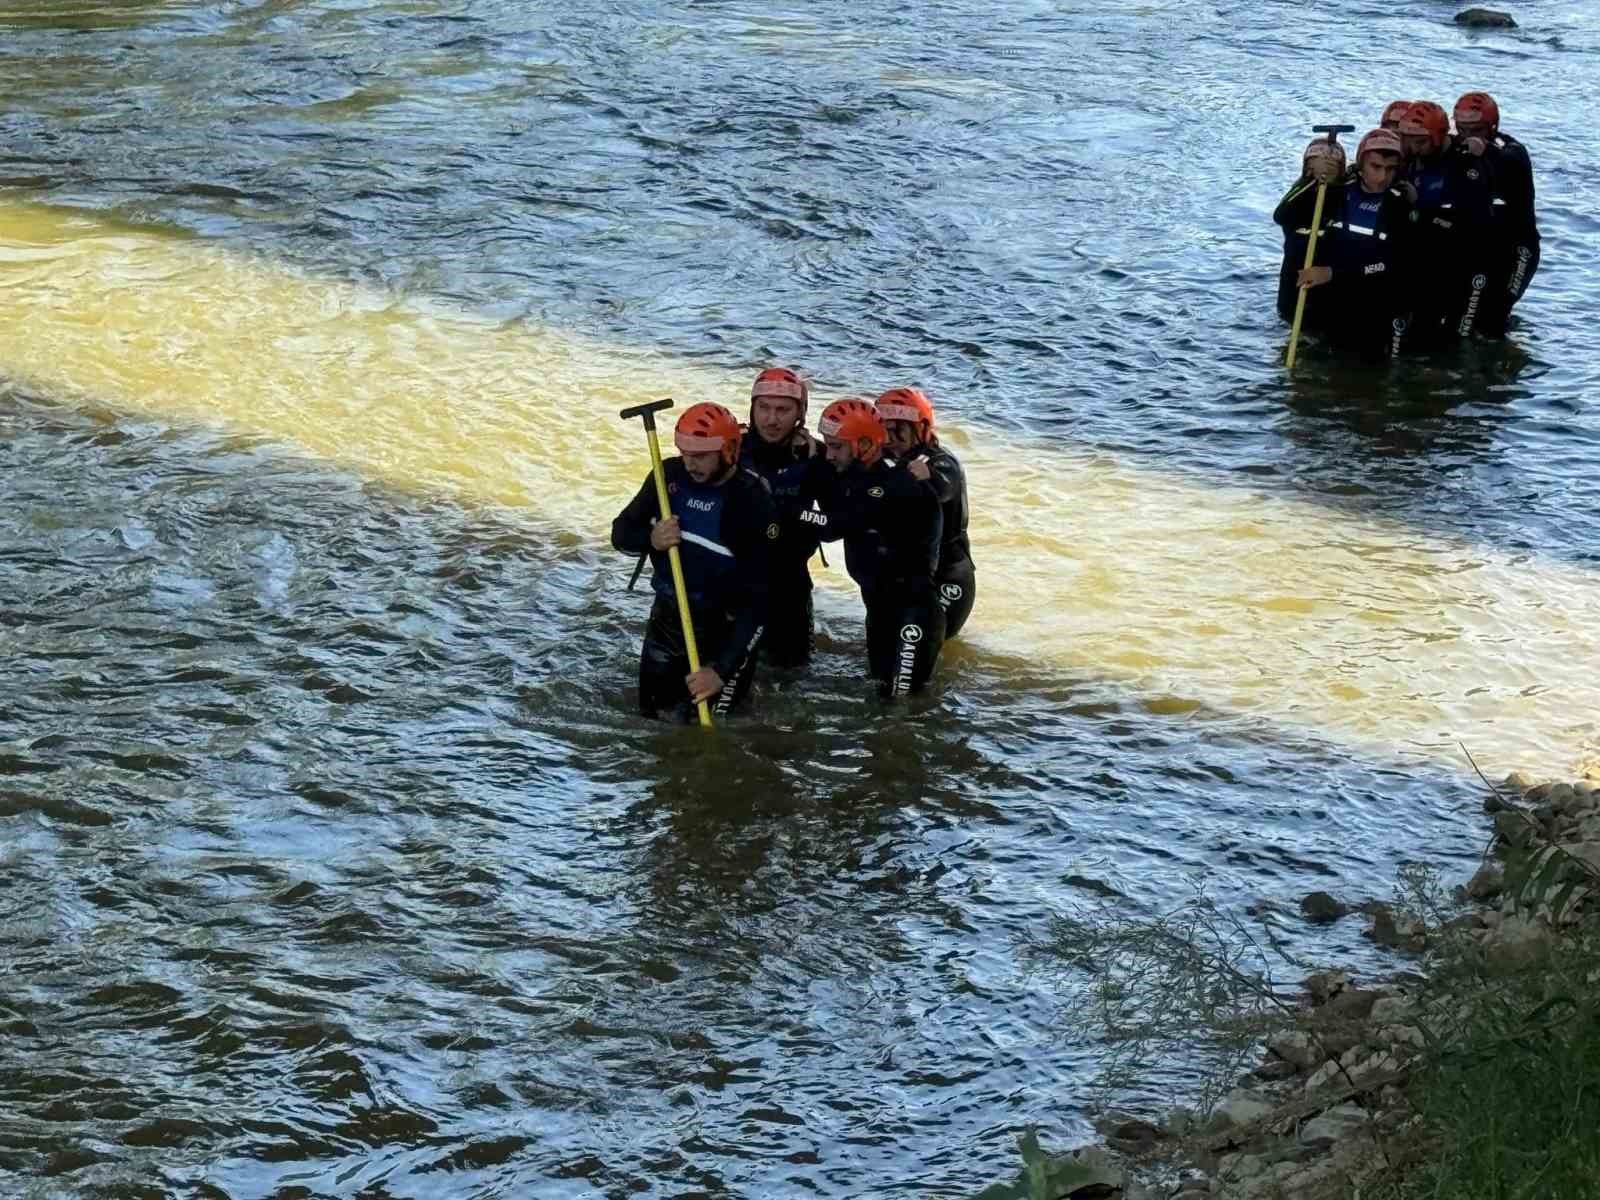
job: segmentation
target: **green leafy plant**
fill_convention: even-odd
[[[1025,1163],[1015,1183],[991,1185],[976,1196],[974,1200],[1056,1200],[1090,1188],[1103,1188],[1101,1172],[1098,1168],[1082,1163],[1070,1156],[1049,1155],[1040,1147],[1035,1130],[1029,1129],[1019,1140],[1019,1149]]]

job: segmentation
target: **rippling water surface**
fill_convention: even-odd
[[[1198,875],[1228,904],[1384,893],[1402,860],[1463,867],[1480,840],[1463,742],[1490,767],[1569,770],[1597,749],[1596,422],[1585,405],[1600,369],[1591,300],[1600,173],[1584,140],[1600,20],[1580,2],[1544,4],[1513,33],[1474,34],[1384,5],[1313,26],[1294,5],[916,5],[265,3],[0,4],[0,825],[0,1191],[34,1197],[965,1196],[1015,1169],[1013,1134],[1034,1123],[1056,1144],[1085,1132],[1095,1049],[1060,1033],[1057,984],[1029,973],[1022,945],[1097,880],[1131,913],[1170,906]],[[980,607],[926,702],[885,714],[860,687],[858,610],[836,567],[822,574],[822,654],[810,680],[762,690],[749,720],[712,735],[638,726],[629,697],[643,603],[603,535],[644,465],[617,407],[653,395],[736,400],[757,363],[807,362],[826,396],[922,380],[972,475]],[[1279,249],[1268,214],[1314,121],[1368,122],[1392,95],[1453,96],[1488,87],[1537,164],[1545,260],[1509,344],[1370,373],[1310,351],[1289,383],[1270,300]],[[1316,960],[1383,966],[1349,921],[1317,935],[1286,921],[1286,946]]]

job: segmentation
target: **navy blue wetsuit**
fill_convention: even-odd
[[[818,543],[814,526],[800,522],[799,514],[812,503],[804,493],[810,458],[822,456],[821,447],[813,442],[814,455],[807,455],[788,441],[778,444],[767,443],[754,429],[744,433],[739,464],[761,476],[769,486],[781,531],[770,556],[768,619],[759,647],[762,663],[780,670],[795,670],[808,664],[814,648],[814,616],[811,578],[807,564]]]
[[[885,699],[921,690],[933,673],[944,638],[944,618],[935,583],[943,531],[942,508],[930,489],[884,458],[869,467],[854,465],[841,474],[823,460],[813,460],[807,482],[822,511],[801,513],[801,520],[816,527],[822,541],[843,539],[847,572],[859,586],[866,609],[866,631],[869,667]]]
[[[757,474],[738,468],[720,484],[695,484],[679,457],[664,462],[671,512],[678,518],[682,535],[680,557],[702,666],[714,667],[725,685],[712,702],[713,711],[724,716],[740,703],[748,692],[755,666],[755,649],[765,623],[771,570],[768,555],[780,532],[768,489]],[[654,717],[669,709],[677,719],[688,721],[693,711],[685,681],[690,668],[667,553],[650,550],[655,596],[641,652],[639,701],[642,714]],[[639,491],[612,523],[612,545],[634,556],[649,550],[650,531],[659,513],[653,478],[647,476]]]
[[[1492,166],[1487,156],[1475,156],[1460,145],[1454,145],[1412,164],[1409,180],[1417,190],[1416,259],[1413,314],[1409,338],[1423,350],[1471,333],[1485,300],[1496,253],[1492,224],[1494,187]]]
[[[1409,320],[1411,297],[1412,205],[1397,188],[1370,194],[1353,178],[1343,189],[1326,234],[1326,253],[1318,256],[1331,271],[1330,282],[1311,290],[1321,294],[1324,331],[1333,344],[1375,359],[1398,352]]]
[[[927,463],[931,477],[921,485],[930,490],[942,507],[942,538],[935,578],[938,599],[945,616],[945,640],[955,638],[965,624],[975,601],[975,571],[968,534],[968,506],[966,482],[959,460],[936,442],[915,447],[905,458],[905,463],[922,457]]]
[[[1535,190],[1530,159],[1525,146],[1509,134],[1497,133],[1490,141],[1485,156],[1492,163],[1495,186],[1493,226],[1497,252],[1489,288],[1474,328],[1488,337],[1503,337],[1511,307],[1523,296],[1540,262],[1540,239],[1535,210]]]

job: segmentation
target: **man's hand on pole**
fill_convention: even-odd
[[[652,549],[663,553],[672,547],[681,545],[682,539],[678,517],[674,515],[658,521],[651,527],[650,542]]]
[[[686,684],[692,699],[696,702],[708,701],[719,694],[724,686],[724,681],[714,668],[707,666],[686,676]]]

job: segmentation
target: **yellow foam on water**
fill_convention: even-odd
[[[1566,772],[1595,750],[1600,586],[1587,571],[1290,499],[1196,481],[1045,442],[956,427],[946,435],[969,471],[980,600],[965,641],[1127,687],[1149,710],[1178,718],[1200,705],[1241,710],[1269,723],[1461,768],[1460,741],[1489,768]],[[51,394],[82,397],[170,421],[208,423],[289,440],[334,463],[392,483],[530,511],[543,521],[598,541],[647,468],[640,429],[615,418],[620,407],[663,396],[720,400],[741,411],[750,373],[705,369],[659,354],[520,323],[495,323],[431,303],[304,276],[197,240],[116,225],[89,215],[0,202],[0,371]],[[861,380],[863,392],[897,381]]]

